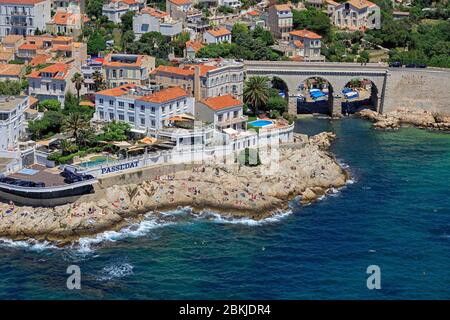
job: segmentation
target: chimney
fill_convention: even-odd
[[[200,68],[197,64],[194,68],[194,95],[195,101],[200,101],[202,97],[201,96],[200,76]]]

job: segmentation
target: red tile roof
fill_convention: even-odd
[[[55,63],[40,70],[32,72],[32,73],[28,75],[28,77],[33,78],[41,78],[41,74],[44,73],[49,73],[53,74],[52,78],[54,79],[63,80],[67,77],[69,69],[70,69],[70,65],[62,63]]]
[[[319,35],[311,31],[304,29],[302,30],[296,30],[289,32],[290,35],[299,37],[303,38],[314,39],[319,39],[323,38]]]
[[[160,10],[149,7],[144,7],[140,12],[141,14],[146,13],[154,17],[161,18],[169,15],[168,14],[168,13],[161,11]]]
[[[38,54],[30,61],[30,65],[34,67],[35,66],[46,63],[51,57],[51,55],[42,54]]]
[[[25,44],[20,45],[18,49],[21,50],[37,50],[38,48],[39,47],[35,44],[23,43]]]
[[[208,71],[216,69],[218,67],[213,66],[198,64],[196,65],[185,65],[183,68],[170,66],[165,66],[161,65],[151,72],[153,74],[157,74],[160,72],[167,73],[171,74],[170,73],[183,76],[193,76],[195,72],[195,67],[198,66],[200,70],[200,76],[205,76]]]
[[[242,105],[241,101],[236,99],[232,96],[228,94],[228,95],[213,97],[202,100],[203,105],[204,104],[211,109],[216,110],[220,110],[232,107],[234,107]]]
[[[96,94],[99,94],[109,96],[121,96],[126,94],[132,89],[136,87],[136,85],[132,84],[126,84],[115,88],[107,89],[96,92]]]
[[[168,1],[174,4],[179,6],[187,4],[190,4],[191,2],[191,0],[170,0]]]
[[[231,32],[225,28],[214,28],[216,29],[212,29],[205,31],[208,33],[209,33],[215,37],[219,37],[229,35],[231,35]]]
[[[137,100],[138,100],[155,103],[162,103],[170,101],[176,99],[189,96],[188,95],[186,91],[179,87],[174,87],[166,89],[165,89],[148,96],[138,96]]]
[[[200,50],[200,49],[204,47],[204,45],[200,42],[195,41],[191,40],[190,40],[186,42],[186,48],[190,47],[191,48],[196,52]]]
[[[365,0],[348,0],[347,2],[354,6],[355,7],[359,9],[365,8],[368,7],[376,6],[375,4],[369,1]]]
[[[285,4],[281,4],[279,5],[275,5],[275,9],[278,11],[290,11],[291,9],[291,7],[289,5]]]

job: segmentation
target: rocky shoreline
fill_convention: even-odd
[[[107,188],[92,196],[82,197],[74,203],[51,208],[18,206],[0,202],[0,237],[16,240],[26,240],[31,239],[51,241],[59,245],[65,245],[86,236],[92,236],[108,230],[117,230],[143,219],[145,214],[151,212],[157,215],[161,212],[190,206],[195,214],[205,210],[211,210],[231,218],[250,218],[258,221],[287,209],[289,205],[288,201],[299,197],[299,201],[303,204],[311,202],[336,188],[344,186],[350,175],[338,163],[328,149],[335,135],[325,132],[309,138],[303,135],[297,135],[294,143],[283,145],[261,156],[262,165],[251,167],[238,164],[208,164],[191,170],[179,171],[169,176],[164,176],[137,184],[119,185]]]
[[[421,109],[400,108],[396,110],[382,115],[377,112],[369,109],[364,109],[355,113],[356,116],[373,121],[373,127],[378,129],[391,130],[397,129],[404,125],[409,125],[420,128],[441,131],[450,131],[450,116],[441,113],[428,111]]]

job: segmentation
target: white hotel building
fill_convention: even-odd
[[[24,111],[28,106],[28,96],[0,96],[0,151],[13,151],[17,150],[20,138],[24,132]]]
[[[142,88],[132,84],[127,84],[122,86],[97,92],[95,95],[95,101],[96,111],[95,116],[96,120],[108,122],[115,120],[129,123],[132,127],[132,131],[144,134],[151,133],[164,128],[168,123],[170,118],[174,116],[189,113],[194,114],[194,98],[190,97],[186,91],[179,87],[175,87],[161,90],[153,93],[147,92]]]
[[[0,0],[0,39],[8,35],[34,35],[35,30],[38,29],[43,31],[46,27],[46,23],[51,21],[51,0]]]

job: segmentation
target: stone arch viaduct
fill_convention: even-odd
[[[424,109],[450,113],[450,70],[435,68],[420,69],[398,68],[389,68],[381,64],[337,63],[326,62],[322,63],[306,63],[287,61],[244,61],[246,76],[262,75],[271,78],[276,76],[284,80],[289,90],[290,111],[296,113],[296,95],[299,84],[309,78],[319,77],[328,81],[333,91],[332,100],[332,113],[341,113],[342,97],[341,91],[349,81],[355,78],[364,78],[372,81],[376,89],[375,108],[381,113],[390,111],[400,107],[407,108],[419,107]]]

